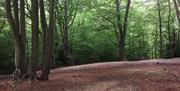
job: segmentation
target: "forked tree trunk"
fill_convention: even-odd
[[[50,0],[49,3],[49,13],[50,17],[49,20],[50,18],[49,22],[49,26],[46,30],[46,40],[45,44],[46,42],[45,51],[44,57],[45,56],[44,58],[46,58],[42,61],[44,61],[43,64],[42,72],[41,77],[40,79],[43,80],[48,80],[48,77],[50,72],[50,68],[52,63],[54,59],[54,57],[53,53],[54,55],[53,51],[54,53],[53,48],[54,50],[53,46],[54,48],[53,43],[54,36],[55,24],[55,15],[54,10],[55,0]],[[42,3],[44,2],[40,2]],[[39,4],[41,5],[43,4]]]
[[[126,34],[127,28],[128,18],[129,12],[131,1],[132,0],[128,0],[126,7],[125,16],[124,15],[124,20],[123,24],[121,23],[120,8],[120,0],[116,0],[115,2],[116,6],[116,10],[117,24],[118,27],[116,28],[118,28],[119,36],[118,42],[119,46],[119,60],[126,60],[125,46]]]
[[[119,50],[118,51],[119,55],[117,56],[119,56],[119,60],[122,60],[122,56],[123,52],[122,54],[121,41],[121,37],[120,37],[122,34],[122,26],[121,22],[120,9],[120,0],[115,0],[116,10],[117,26],[118,32],[119,33],[118,37],[119,39],[118,40]]]
[[[74,65],[74,62],[71,52],[69,37],[69,28],[73,25],[76,15],[77,11],[77,7],[73,7],[72,2],[74,0],[63,0],[63,3],[59,2],[57,2],[57,8],[56,6],[57,14],[58,24],[60,27],[63,45],[63,55],[65,58],[64,60],[66,61],[68,65]],[[64,8],[59,8],[59,7],[63,7]]]
[[[21,76],[25,74],[27,70],[26,68],[27,68],[25,64],[26,60],[25,45],[25,12],[23,6],[24,8],[24,1],[22,0],[20,2],[20,6],[21,8],[19,13],[19,7],[18,9],[19,5],[19,0],[15,0],[12,2],[10,1],[12,0],[6,0],[5,5],[7,18],[10,25],[11,31],[12,29],[14,39],[15,47],[15,65],[16,69],[14,73],[14,80],[21,78]],[[11,2],[13,5],[12,7]],[[12,10],[13,8],[13,12]],[[19,18],[20,16],[20,20]]]

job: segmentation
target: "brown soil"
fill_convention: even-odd
[[[50,80],[48,81],[43,82],[37,81],[32,82],[26,81],[21,81],[21,83],[17,86],[13,86],[11,81],[10,76],[0,76],[0,91],[13,91],[12,88],[15,88],[14,91],[180,91],[180,58],[175,58],[177,59],[167,59],[147,60],[135,62],[112,62],[100,63],[85,65],[76,66],[70,67],[60,68],[52,70],[50,76]]]

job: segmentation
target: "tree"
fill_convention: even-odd
[[[176,13],[178,20],[179,24],[180,22],[180,12],[179,8],[180,2],[179,0],[173,0],[176,12]]]
[[[161,0],[145,0],[141,2],[137,0],[66,0],[5,0],[6,6],[6,14],[10,27],[7,23],[4,17],[3,4],[0,0],[0,39],[1,45],[0,60],[4,61],[1,63],[6,63],[6,59],[12,60],[14,50],[11,48],[8,49],[4,47],[11,47],[14,45],[6,46],[11,44],[5,41],[11,40],[9,32],[9,26],[12,32],[16,50],[15,52],[16,56],[15,61],[16,65],[15,78],[20,78],[24,75],[26,75],[27,65],[29,65],[29,74],[33,80],[36,76],[40,80],[47,80],[55,57],[56,66],[63,66],[96,62],[102,62],[110,60],[137,60],[164,57],[170,57],[168,56],[178,57],[180,47],[178,42],[180,38],[179,28],[177,21],[179,22],[179,0],[173,0],[173,2],[169,0],[165,1]],[[37,70],[43,71],[41,75],[36,75]],[[176,7],[172,10],[172,3]],[[7,56],[5,59],[4,55]]]
[[[46,28],[41,28],[45,30],[42,31],[45,32],[43,36],[45,36],[43,40],[45,43],[43,44],[45,44],[43,48],[44,51],[43,60],[42,72],[41,77],[40,79],[43,80],[48,80],[48,76],[50,72],[50,68],[52,63],[54,59],[54,53],[53,48],[54,50],[53,46],[54,42],[53,38],[54,40],[55,24],[55,0],[49,0],[49,24],[48,28],[47,25],[46,27],[47,23],[45,17],[44,10],[46,10],[42,7],[44,6],[43,2],[44,4],[43,0],[41,0],[40,3],[41,15],[41,19],[44,19],[42,20],[41,21],[42,27],[46,26],[45,27]]]
[[[7,18],[10,25],[11,29],[13,33],[14,40],[15,46],[15,61],[16,71],[15,69],[14,75],[15,79],[17,79],[21,78],[22,74],[23,76],[27,70],[26,59],[26,47],[25,49],[26,45],[25,40],[26,40],[25,35],[26,35],[25,28],[25,15],[24,4],[24,0],[20,0],[20,13],[19,11],[19,7],[18,9],[19,5],[19,0],[14,0],[13,2],[10,0],[6,0],[5,5]],[[13,3],[13,5],[10,4]],[[12,10],[13,8],[13,12]],[[19,18],[20,16],[20,20]]]
[[[172,15],[171,12],[172,14],[171,7],[171,0],[168,0],[168,19],[167,24],[168,38],[168,43],[169,41],[168,46],[167,50],[168,48],[167,52],[168,51],[167,53],[169,54],[165,56],[168,57],[172,58],[174,53],[173,43],[174,45],[172,38],[172,32],[171,25],[172,27],[171,23],[171,19],[172,21],[171,16]]]
[[[125,16],[124,17],[124,21],[125,22],[121,23],[120,8],[120,0],[115,0],[116,10],[117,25],[117,27],[119,35],[118,43],[119,47],[119,60],[125,60],[126,59],[125,55],[126,57],[125,50],[125,44],[126,34],[127,28],[128,18],[129,10],[131,2],[131,0],[128,0],[126,7]]]
[[[32,38],[31,43],[32,41],[31,54],[31,59],[28,64],[26,57],[26,47],[26,24],[25,15],[27,15],[25,12],[25,2],[24,0],[14,0],[13,2],[10,0],[6,0],[6,13],[8,21],[12,30],[15,44],[15,63],[16,69],[14,73],[15,77],[15,80],[18,79],[27,74],[29,74],[31,79],[35,79],[37,77],[36,74],[39,58],[39,12],[39,6],[40,8],[40,14],[41,22],[43,33],[43,50],[42,48],[43,54],[42,58],[43,62],[41,78],[41,80],[48,80],[49,71],[50,71],[51,62],[53,61],[54,57],[53,45],[54,41],[55,17],[54,10],[55,0],[50,0],[49,3],[49,26],[47,26],[45,11],[44,1],[43,0],[37,1],[39,0],[31,0],[31,10],[28,9],[29,13],[32,12],[34,12],[30,14],[30,18],[32,22],[31,26],[32,28]],[[29,73],[25,73],[27,72],[27,68]],[[13,3],[13,6],[10,4]],[[40,6],[39,4],[40,2]]]
[[[162,19],[161,14],[160,1],[161,0],[156,1],[159,3],[157,3],[158,7],[158,12],[159,26],[159,30],[160,34],[159,32],[160,36],[160,41],[159,39],[160,45],[160,58],[163,58],[163,44],[162,31],[162,21],[161,17]]]
[[[65,59],[69,65],[73,65],[74,64],[71,52],[69,37],[69,31],[74,22],[77,12],[77,3],[76,5],[77,1],[75,0],[62,0],[62,2],[59,1],[58,0],[56,9],[57,13],[58,25],[59,25],[61,33],[63,45],[63,52],[65,53],[63,53],[65,57]]]
[[[36,70],[38,58],[38,48],[39,50],[38,45],[39,36],[38,38],[39,32],[38,34],[39,30],[39,12],[38,8],[39,8],[38,2],[39,4],[38,0],[33,0],[31,2],[31,4],[32,10],[30,11],[34,13],[31,14],[32,18],[31,21],[32,19],[32,47],[31,54],[32,52],[31,57],[31,61],[30,66],[31,66],[30,68],[31,72],[30,74],[32,79],[34,79],[36,76],[36,72],[37,68]]]

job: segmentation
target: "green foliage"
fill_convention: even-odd
[[[69,2],[71,6],[69,6],[72,14],[76,13],[72,10],[77,10],[75,19],[73,24],[69,30],[69,39],[70,47],[73,59],[75,64],[82,64],[98,62],[113,61],[118,60],[118,47],[116,27],[117,18],[116,17],[114,0],[70,0]],[[159,51],[160,47],[159,40],[160,42],[159,34],[158,21],[157,0],[132,0],[128,21],[128,26],[126,38],[126,56],[127,60],[137,60],[144,59],[159,58]],[[168,29],[168,19],[169,11],[168,4],[167,0],[161,0],[161,7],[163,31],[163,54],[165,58],[180,57],[180,48],[179,44],[180,40],[179,35],[180,29],[177,22],[174,6],[172,0],[171,3],[170,29]],[[5,19],[3,8],[1,6],[0,10],[0,51],[0,74],[5,72],[9,73],[14,69],[13,65],[14,53],[14,46],[12,37],[8,28],[7,21],[3,19]],[[65,61],[65,57],[63,55],[63,47],[61,31],[61,26],[56,24],[57,29],[56,32],[56,54],[55,52],[56,65],[66,66],[69,64]],[[31,24],[30,20],[26,16],[27,28],[27,33],[28,49],[27,53],[30,53],[31,45]],[[128,0],[121,0],[121,8],[120,12],[121,18],[121,22],[124,15],[126,2]],[[60,12],[64,12],[62,0],[60,0],[61,4],[58,8]],[[4,6],[2,2],[0,2],[0,5]],[[61,17],[63,17],[63,13],[61,13]],[[41,35],[40,40],[43,39]],[[43,42],[41,41],[38,43],[40,44]],[[174,54],[172,51],[173,48]],[[48,12],[48,10],[45,11]]]
[[[0,74],[9,74],[13,72],[14,70],[14,58],[13,60],[14,54],[14,45],[11,37],[10,37],[11,35],[8,30],[7,32],[5,31],[4,31],[0,33],[0,51],[1,49],[0,54]]]
[[[71,49],[73,57],[75,64],[80,64],[96,62],[102,61],[106,61],[117,60],[118,58],[117,34],[115,31],[114,25],[116,21],[115,14],[115,8],[114,1],[110,0],[92,1],[84,0],[86,2],[80,1],[80,8],[79,8],[73,25],[71,28],[69,33]],[[159,46],[160,48],[159,40],[158,19],[157,2],[156,0],[148,1],[137,0],[133,0],[130,10],[128,26],[126,38],[126,56],[127,60],[137,60],[144,59],[159,58]],[[173,55],[169,51],[171,50],[166,49],[169,43],[168,38],[168,32],[167,28],[168,20],[168,2],[161,0],[161,8],[163,29],[163,46],[164,56]],[[177,28],[177,23],[174,18],[175,16],[175,12],[171,1],[171,21],[170,19],[171,25],[170,36],[173,37],[173,30],[176,35],[179,32],[176,30],[175,32],[175,27]],[[121,15],[123,18],[124,9],[126,4],[125,0],[121,0]],[[62,52],[63,46],[57,47],[62,51],[58,53],[58,58],[62,58],[61,61],[57,58],[57,62],[63,62]],[[179,53],[178,48],[175,51],[175,55]],[[174,41],[178,41],[176,36]],[[173,41],[173,39],[170,40]]]

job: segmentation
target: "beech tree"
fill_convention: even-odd
[[[33,0],[31,1],[31,5],[32,9],[31,12],[34,12],[31,14],[32,18],[32,49],[31,54],[32,52],[31,57],[31,63],[30,61],[31,68],[30,66],[31,70],[30,68],[31,72],[30,74],[32,77],[33,80],[35,76],[36,78],[36,72],[37,68],[36,70],[38,59],[38,48],[39,50],[38,45],[39,36],[38,38],[39,32],[38,34],[39,30],[39,9],[38,11],[39,7],[38,2],[39,4],[38,0]]]
[[[58,24],[60,28],[62,38],[63,46],[63,52],[64,52],[63,54],[65,58],[65,59],[69,65],[73,65],[74,64],[73,59],[71,52],[69,37],[69,31],[74,22],[75,18],[77,13],[78,1],[74,0],[64,0],[60,1],[58,0],[57,3],[56,9],[57,13],[57,16]]]
[[[54,59],[53,42],[54,37],[55,21],[55,14],[54,10],[55,6],[55,0],[50,0],[48,1],[49,5],[49,23],[47,27],[47,25],[45,11],[44,1],[42,0],[31,0],[31,10],[28,9],[29,12],[34,12],[30,14],[32,23],[32,38],[31,43],[32,41],[31,56],[31,60],[27,61],[26,58],[26,26],[25,15],[26,17],[25,8],[25,0],[16,0],[12,1],[10,0],[6,0],[6,13],[8,21],[10,25],[11,29],[13,33],[14,40],[15,46],[15,65],[16,69],[14,73],[15,80],[20,78],[29,74],[31,79],[35,79],[37,77],[36,73],[39,59],[40,59],[43,61],[42,72],[40,79],[43,80],[48,80],[48,77],[50,69],[51,63]],[[40,53],[39,46],[39,21],[41,19],[41,24],[43,32],[43,46],[42,51],[43,55],[42,58],[39,57],[39,51]],[[40,19],[39,18],[39,7],[40,9]],[[27,74],[27,69],[28,71],[28,73]]]
[[[0,64],[2,65],[0,68],[0,73],[4,74],[4,69],[10,70],[7,72],[11,72],[15,69],[14,74],[15,79],[21,79],[25,77],[29,77],[33,80],[48,80],[48,76],[50,72],[50,68],[63,66],[107,61],[114,60],[137,60],[155,58],[162,58],[179,57],[180,52],[179,39],[180,41],[179,25],[180,19],[179,0],[103,0],[5,0],[0,1],[0,51]],[[11,34],[12,32],[14,45],[11,42]],[[8,66],[14,65],[14,61],[16,69]],[[15,59],[14,56],[14,48],[15,50]],[[7,13],[4,15],[4,10]],[[40,73],[36,74],[38,70]],[[7,17],[7,21],[4,17]]]
[[[125,10],[126,8],[125,13],[125,15],[123,20],[123,24],[121,20],[120,10],[121,0],[115,0],[116,10],[116,15],[117,21],[116,19],[117,23],[116,22],[118,34],[119,36],[118,35],[119,40],[118,38],[119,53],[119,60],[126,60],[125,47],[126,34],[128,22],[128,17],[131,1],[132,0],[128,0],[127,3]]]
[[[43,45],[43,50],[44,54],[42,60],[43,58],[43,62],[42,71],[41,78],[39,79],[44,80],[48,80],[48,76],[50,72],[50,68],[54,59],[54,53],[53,48],[54,50],[53,46],[54,48],[53,44],[54,46],[54,41],[55,25],[55,0],[49,0],[49,26],[47,26],[46,17],[45,18],[45,13],[44,9],[45,10],[43,6],[44,6],[44,4],[43,0],[40,0],[40,5],[41,9],[40,7],[41,13],[41,24],[43,31],[43,37],[44,35],[43,39],[44,37],[43,41],[45,45]]]
[[[22,78],[20,77],[25,74],[27,70],[26,52],[26,45],[25,41],[26,42],[25,19],[25,10],[24,5],[25,7],[24,0],[16,0],[10,1],[12,0],[6,0],[5,5],[6,13],[9,24],[13,33],[14,40],[15,46],[15,65],[16,69],[14,73],[15,80],[16,79]],[[20,6],[19,4],[20,2]],[[20,16],[20,20],[19,18]]]

